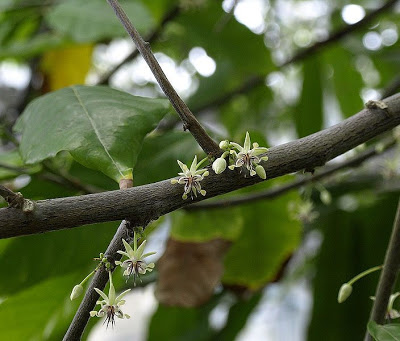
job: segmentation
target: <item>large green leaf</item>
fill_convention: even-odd
[[[294,120],[296,125],[296,129],[299,137],[303,137],[316,132],[322,129],[323,119],[323,87],[320,61],[316,56],[305,60],[303,64],[303,82],[301,94],[298,105],[294,113]]]
[[[11,150],[4,152],[0,153],[0,179],[6,179],[16,177],[22,173],[18,169],[23,170],[27,173],[34,173],[40,170],[40,167],[35,166],[35,167],[28,168],[24,169],[23,166],[23,162],[17,150]],[[15,168],[15,170],[12,169]]]
[[[373,336],[376,341],[400,341],[400,324],[397,323],[395,324],[380,325],[373,321],[368,322],[368,330],[372,337]]]
[[[191,212],[186,212],[181,210],[172,213],[172,226],[171,235],[174,239],[182,241],[203,242],[214,239],[219,238],[227,240],[235,240],[239,236],[244,224],[244,220],[240,208],[225,208],[227,209],[209,210],[203,210]]]
[[[193,137],[189,132],[175,131],[170,131],[161,135],[155,134],[151,134],[144,139],[142,150],[139,155],[137,163],[134,169],[135,179],[135,185],[139,185],[156,182],[167,178],[176,176],[180,169],[176,160],[180,160],[185,163],[191,162],[193,158],[193,154],[200,149],[197,143]]]
[[[116,17],[112,8],[105,0],[66,0],[52,7],[45,17],[47,22],[50,27],[72,38],[77,42],[89,42],[96,41],[107,38],[111,38],[126,35],[125,31],[122,25]],[[142,3],[135,1],[122,0],[120,3],[135,26],[141,33],[145,33],[154,25],[154,21],[150,13]]]
[[[9,44],[0,50],[0,58],[14,57],[27,58],[41,53],[48,50],[65,45],[66,43],[65,39],[59,36],[55,35],[51,33],[42,33],[31,38],[27,40],[21,41],[13,41]]]
[[[248,318],[260,301],[262,297],[262,291],[254,294],[248,299],[239,300],[230,308],[227,321],[225,326],[213,337],[212,341],[225,340],[234,340],[245,325],[248,319]]]
[[[345,212],[337,209],[324,216],[322,212],[316,223],[316,227],[320,227],[324,235],[324,239],[316,263],[316,271],[313,283],[314,296],[312,317],[307,340],[312,341],[320,341],[323,334],[326,341],[349,341],[358,340],[365,332],[370,310],[372,305],[369,296],[374,295],[380,273],[373,273],[354,284],[351,296],[342,304],[337,304],[337,294],[341,285],[359,273],[373,266],[382,264],[386,248],[389,238],[398,200],[398,193],[380,199],[371,206],[361,207],[355,212]]]
[[[326,62],[333,70],[333,76],[332,76],[335,93],[341,109],[345,117],[348,117],[360,111],[363,107],[361,96],[361,91],[363,86],[363,82],[360,74],[356,69],[354,63],[354,56],[347,50],[340,46],[330,49],[325,52],[324,58]]]
[[[5,340],[47,340],[52,328],[57,321],[65,318],[65,310],[63,308],[69,295],[69,288],[74,285],[77,278],[76,274],[72,274],[50,278],[41,282],[36,285],[10,297],[0,304],[0,318],[2,322],[1,333],[1,338]]]
[[[229,250],[225,259],[225,272],[223,278],[223,283],[243,285],[254,289],[258,289],[274,278],[284,261],[288,258],[298,245],[301,234],[301,227],[299,223],[288,218],[287,208],[288,202],[293,196],[289,195],[273,201],[267,201],[254,204],[248,204],[243,207],[244,226],[242,229],[241,234]]]
[[[138,156],[144,136],[150,132],[169,109],[168,101],[161,99],[151,99],[138,97],[106,87],[71,86],[43,96],[33,101],[27,108],[16,124],[15,130],[22,133],[20,149],[23,160],[28,164],[36,163],[50,157],[54,157],[60,151],[69,151],[75,160],[87,167],[99,170],[118,182],[123,177],[129,176]]]
[[[163,305],[159,305],[150,322],[149,330],[148,341],[158,340],[169,341],[205,341],[209,339],[213,332],[209,325],[209,315],[211,311],[216,305],[220,299],[220,295],[216,295],[206,304],[199,308],[168,307]]]

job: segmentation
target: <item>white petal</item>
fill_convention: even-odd
[[[109,300],[108,296],[104,293],[104,292],[97,288],[94,288],[94,289],[107,303]]]

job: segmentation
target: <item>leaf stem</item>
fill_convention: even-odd
[[[350,285],[354,284],[356,281],[367,275],[371,273],[382,269],[383,267],[381,264],[380,266],[376,266],[366,270],[357,275],[347,282]]]

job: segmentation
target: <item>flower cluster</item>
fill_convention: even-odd
[[[101,306],[100,311],[91,311],[89,316],[94,317],[94,316],[101,317],[106,316],[104,323],[107,323],[107,328],[110,323],[113,327],[115,323],[115,316],[122,319],[125,318],[129,319],[131,317],[127,314],[124,314],[120,308],[124,303],[125,305],[125,300],[122,299],[124,295],[126,295],[131,289],[126,290],[116,297],[115,289],[112,280],[112,276],[110,271],[109,274],[109,278],[110,284],[108,297],[104,292],[97,288],[93,288],[103,299],[96,302]]]
[[[220,174],[226,169],[227,165],[225,158],[229,155],[229,164],[228,168],[232,170],[239,167],[242,171],[245,167],[251,176],[258,175],[261,179],[266,179],[266,173],[264,168],[258,163],[269,160],[267,155],[260,156],[268,151],[268,149],[264,147],[260,147],[258,143],[251,144],[250,136],[247,131],[243,147],[235,142],[223,141],[219,145],[221,149],[225,150],[221,157],[215,160],[212,167],[216,174]]]
[[[128,276],[128,279],[132,274],[134,281],[134,285],[136,285],[136,278],[140,279],[140,275],[152,271],[155,265],[154,263],[147,263],[143,260],[145,258],[156,253],[157,252],[150,252],[143,255],[144,248],[146,244],[146,240],[137,248],[137,240],[135,234],[134,243],[134,249],[123,239],[122,240],[125,247],[125,251],[116,251],[128,258],[123,262],[117,261],[114,263],[126,269],[123,274],[124,276]]]
[[[74,286],[69,299],[73,300],[82,295],[84,290],[83,286],[94,273],[102,266],[109,272],[109,278],[110,284],[108,297],[102,290],[95,288],[93,289],[101,296],[102,300],[99,300],[95,303],[100,305],[100,309],[97,311],[90,311],[90,317],[101,317],[106,316],[104,323],[106,323],[108,328],[110,322],[113,327],[115,323],[115,317],[130,319],[129,315],[122,312],[121,307],[126,301],[122,299],[131,289],[126,290],[117,296],[115,290],[112,279],[112,265],[104,254],[100,254],[100,258],[94,258],[100,261],[97,267],[80,283]],[[125,251],[116,251],[120,254],[128,258],[123,262],[115,261],[114,264],[123,268],[125,268],[123,275],[128,277],[133,275],[135,286],[136,284],[136,277],[140,279],[140,275],[150,272],[154,269],[155,264],[144,261],[145,258],[156,253],[157,252],[151,252],[143,254],[146,243],[145,239],[138,248],[137,241],[136,230],[134,233],[134,244],[133,249],[123,238],[122,240],[125,247]]]
[[[193,200],[193,193],[196,198],[197,196],[197,192],[204,196],[206,195],[206,191],[202,189],[200,183],[205,177],[209,175],[209,172],[205,169],[198,169],[201,165],[207,158],[204,159],[197,164],[197,156],[195,156],[189,170],[186,164],[183,164],[181,161],[177,160],[178,164],[183,172],[177,174],[181,176],[178,180],[173,178],[171,181],[172,184],[184,184],[184,192],[182,196],[183,199],[186,200],[190,192],[192,198]]]
[[[220,142],[219,147],[225,152],[212,163],[212,168],[216,174],[221,174],[227,167],[231,170],[236,169],[234,168],[246,169],[250,176],[258,175],[262,179],[266,179],[266,173],[264,168],[258,163],[269,160],[267,155],[260,155],[265,153],[269,150],[264,147],[260,147],[258,143],[253,143],[251,146],[250,136],[247,131],[243,147],[236,143],[225,140]],[[195,156],[190,168],[190,169],[184,164],[181,161],[177,160],[182,172],[178,173],[181,177],[178,179],[171,179],[172,184],[184,184],[184,192],[182,197],[185,201],[190,193],[193,200],[193,193],[196,198],[198,193],[204,196],[206,195],[206,191],[202,189],[200,182],[210,173],[205,169],[199,169],[201,164],[208,158],[203,159],[200,163],[197,163],[197,157]]]

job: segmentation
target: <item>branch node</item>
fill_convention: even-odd
[[[8,204],[8,207],[12,208],[21,209],[24,213],[29,213],[33,211],[35,207],[35,205],[34,201],[27,199],[26,200],[20,192],[15,193],[9,189],[4,186],[0,185],[0,194]]]
[[[369,100],[365,105],[366,108],[370,110],[374,110],[377,109],[385,111],[387,114],[391,115],[390,111],[389,110],[388,105],[384,102],[380,100]]]

